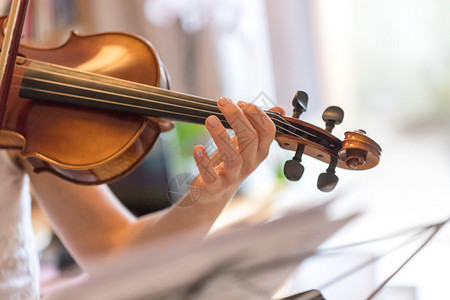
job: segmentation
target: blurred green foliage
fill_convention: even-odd
[[[179,153],[182,159],[191,158],[192,156],[193,147],[199,144],[204,144],[210,137],[207,130],[206,130],[205,126],[193,124],[185,123],[178,122],[175,127],[176,137],[180,146]]]

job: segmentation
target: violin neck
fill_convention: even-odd
[[[25,73],[20,90],[20,97],[82,106],[105,110],[135,114],[145,116],[156,117],[198,124],[203,124],[208,116],[216,115],[226,128],[230,128],[228,123],[217,107],[216,101],[146,85],[96,74],[89,73],[73,69],[41,62],[32,61]]]

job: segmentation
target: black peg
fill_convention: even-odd
[[[335,169],[337,165],[338,160],[334,157],[331,157],[331,160],[329,166],[326,171],[325,173],[321,173],[319,176],[317,184],[318,189],[323,192],[331,192],[336,186],[339,180],[339,179],[335,174]]]
[[[298,119],[302,113],[306,111],[307,110],[308,100],[308,96],[306,92],[302,91],[297,91],[292,102],[293,108],[293,113],[292,117]]]
[[[302,157],[305,146],[303,145],[298,145],[297,148],[296,152],[292,160],[287,160],[284,166],[284,174],[287,179],[291,181],[299,181],[302,176],[304,172],[304,167],[301,163],[301,157]]]
[[[324,112],[321,118],[325,121],[326,125],[326,130],[331,133],[331,132],[335,126],[341,124],[343,120],[344,116],[344,112],[340,107],[336,106],[329,106]]]

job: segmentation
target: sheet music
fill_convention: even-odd
[[[314,253],[316,247],[347,223],[352,217],[331,221],[326,217],[326,204],[304,211],[296,212],[272,222],[219,234],[210,237],[201,243],[193,243],[185,236],[156,245],[146,245],[112,261],[102,261],[98,263],[98,272],[81,284],[55,292],[44,299],[91,299],[95,300],[132,299],[256,299],[270,299],[280,286],[306,257]]]

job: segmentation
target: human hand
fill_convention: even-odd
[[[213,116],[208,117],[205,124],[218,149],[216,153],[209,157],[204,147],[200,145],[194,146],[194,158],[200,173],[191,184],[191,189],[200,189],[202,194],[197,193],[199,199],[191,199],[192,203],[222,199],[228,201],[242,183],[268,155],[270,145],[274,139],[276,131],[274,123],[270,119],[261,109],[254,105],[239,101],[236,106],[227,98],[223,97],[218,100],[218,106],[237,136],[231,138],[217,117]],[[284,110],[278,107],[270,110],[284,114]]]
[[[171,121],[167,119],[156,118],[154,117],[149,117],[149,119],[157,124],[161,132],[166,132],[172,130],[174,127],[174,123]]]

